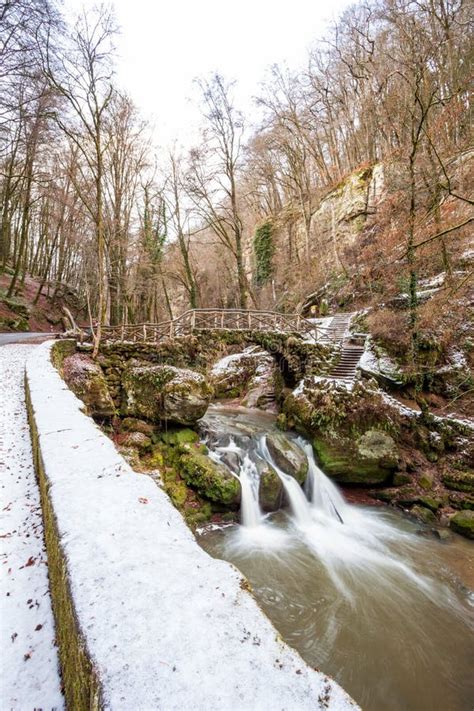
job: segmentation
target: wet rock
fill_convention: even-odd
[[[308,470],[308,462],[305,453],[287,437],[281,433],[272,433],[267,434],[266,439],[268,449],[276,465],[283,471],[296,479],[300,484],[304,483]]]
[[[65,358],[63,362],[63,377],[68,386],[74,393],[78,397],[83,401],[86,406],[87,414],[98,417],[112,417],[115,413],[115,407],[112,399],[101,367],[85,354],[76,353]]]
[[[204,376],[191,370],[176,368],[172,366],[155,365],[153,366],[137,366],[131,367],[125,371],[122,379],[125,395],[124,414],[146,419],[153,422],[162,421],[170,421],[185,425],[192,425],[205,414],[213,393]]]
[[[388,422],[393,430],[398,419],[398,413],[384,401],[382,395],[365,383],[357,382],[350,386],[344,383],[320,378],[307,378],[285,399],[283,407],[288,425],[305,434],[312,440],[313,446],[324,472],[340,483],[373,485],[387,482],[399,465],[398,449],[394,437],[380,426]]]
[[[474,539],[474,511],[470,510],[465,510],[457,513],[451,518],[449,524],[452,530],[470,539]]]
[[[432,524],[436,522],[436,518],[433,512],[428,508],[418,505],[416,505],[411,508],[410,512],[412,516],[416,517],[416,519],[428,525]]]
[[[189,445],[182,449],[179,458],[180,473],[185,482],[208,500],[225,506],[236,507],[240,501],[240,483],[228,470],[225,466],[214,462],[201,450]]]
[[[427,496],[423,496],[419,498],[420,504],[425,507],[436,513],[442,505],[442,501],[436,498]]]
[[[281,506],[283,497],[283,486],[281,480],[273,468],[267,465],[260,473],[259,502],[262,509],[269,512],[278,510]]]

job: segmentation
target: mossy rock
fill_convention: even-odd
[[[322,468],[326,474],[340,483],[370,485],[387,483],[397,463],[393,460],[375,457],[365,456],[358,449],[355,441],[347,437],[338,438],[332,437],[314,437],[313,446]],[[363,450],[368,456],[369,450],[364,448]]]
[[[112,399],[101,367],[86,355],[80,353],[76,353],[68,356],[64,359],[62,368],[64,380],[77,397],[83,401],[86,407],[87,414],[100,418],[111,417],[115,414],[116,410]]]
[[[453,471],[443,475],[442,480],[445,486],[450,489],[457,491],[469,493],[474,493],[474,473],[470,472],[457,472]]]
[[[474,496],[471,494],[460,492],[454,492],[449,495],[449,502],[452,507],[456,509],[474,510]]]
[[[474,510],[465,510],[457,513],[451,518],[449,524],[452,530],[470,539],[474,539]]]
[[[259,502],[262,509],[269,512],[278,510],[281,506],[283,491],[283,486],[280,478],[272,467],[268,466],[260,473]]]
[[[428,490],[432,489],[433,485],[433,475],[429,473],[424,473],[419,477],[418,482],[419,486],[424,490]]]
[[[185,425],[192,425],[204,415],[211,399],[213,392],[203,375],[188,369],[180,369],[172,366],[156,365],[148,366],[132,366],[125,371],[123,377],[123,386],[125,393],[124,414],[146,419],[153,422],[170,421]]]
[[[180,428],[178,429],[170,429],[165,432],[160,433],[160,438],[165,444],[172,445],[180,445],[196,443],[199,439],[198,434],[194,430],[187,428]]]
[[[117,444],[124,447],[129,448],[135,448],[141,451],[145,451],[150,450],[152,444],[151,440],[147,435],[142,432],[134,431],[121,433],[117,436]]]
[[[442,501],[438,498],[426,496],[419,497],[420,504],[424,507],[430,509],[435,514],[442,505]]]
[[[134,432],[143,434],[151,438],[154,433],[155,433],[156,429],[151,423],[138,419],[129,417],[122,419],[121,423],[121,427],[123,431],[130,432]]]
[[[436,523],[436,518],[432,510],[423,506],[416,505],[411,508],[410,513],[413,516],[418,520],[427,525],[430,525]]]
[[[392,482],[393,486],[403,486],[410,483],[411,481],[411,477],[408,473],[404,472],[395,472],[393,476],[393,478]]]
[[[208,500],[230,507],[237,507],[240,502],[240,483],[225,467],[212,461],[208,456],[191,445],[186,448],[179,456],[180,473],[185,482]]]
[[[308,461],[305,453],[285,435],[279,432],[272,432],[266,435],[266,441],[268,449],[274,461],[278,468],[294,478],[302,485],[305,481],[308,471]]]

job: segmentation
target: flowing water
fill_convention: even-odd
[[[258,601],[286,641],[298,650],[307,662],[334,677],[366,711],[472,711],[474,699],[473,671],[474,667],[474,596],[466,584],[472,580],[474,556],[472,543],[453,535],[446,543],[420,534],[420,526],[396,511],[383,507],[364,507],[347,503],[337,488],[315,464],[311,446],[299,438],[294,440],[308,456],[309,469],[304,490],[285,472],[277,468],[266,446],[265,433],[274,427],[271,419],[259,413],[213,408],[203,421],[204,435],[213,457],[224,463],[242,483],[242,525],[213,526],[198,533],[198,540],[210,554],[230,561],[239,567],[251,584]],[[270,463],[283,481],[288,507],[272,514],[263,514],[258,503],[259,474],[265,464]]]

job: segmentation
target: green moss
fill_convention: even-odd
[[[191,447],[180,455],[179,460],[182,476],[186,483],[194,488],[203,496],[211,501],[226,505],[237,505],[240,498],[240,485],[237,479],[231,475],[225,467],[216,464],[201,452]]]
[[[72,339],[59,339],[61,340],[55,341],[51,349],[51,359],[53,364],[58,371],[62,373],[62,365],[65,358],[75,353],[77,349],[76,341]]]
[[[256,228],[253,244],[256,265],[255,274],[255,282],[257,286],[262,286],[268,282],[272,275],[273,271],[272,261],[274,252],[273,231],[272,222],[268,221]]]
[[[474,493],[474,473],[468,472],[449,472],[442,477],[442,480],[445,486],[450,489],[462,492],[470,493]]]
[[[423,523],[428,525],[436,523],[436,518],[434,514],[430,509],[423,506],[415,505],[411,509],[410,513]]]
[[[470,510],[466,510],[456,513],[450,520],[450,527],[458,533],[470,539],[474,539],[474,511]]]
[[[197,442],[199,438],[198,434],[193,430],[189,428],[177,428],[175,429],[168,429],[166,432],[160,433],[160,439],[166,444],[173,445],[188,444]]]

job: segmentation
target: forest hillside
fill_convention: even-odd
[[[256,98],[254,115],[243,115],[235,101],[235,82],[217,73],[197,80],[201,98],[200,141],[190,148],[160,146],[132,100],[117,84],[114,75],[116,24],[110,8],[80,16],[74,25],[67,24],[57,3],[38,0],[16,0],[2,9],[1,144],[0,316],[3,328],[28,328],[28,319],[11,317],[16,304],[69,292],[80,314],[103,324],[158,322],[195,307],[259,308],[321,316],[339,311],[364,311],[357,326],[370,332],[379,348],[398,363],[408,379],[425,385],[435,367],[472,366],[473,335],[467,318],[472,302],[473,157],[469,122],[472,6],[464,0],[385,0],[351,5],[314,43],[303,68],[272,66]],[[36,279],[37,289],[26,289],[30,278]],[[461,387],[472,391],[470,379]]]

